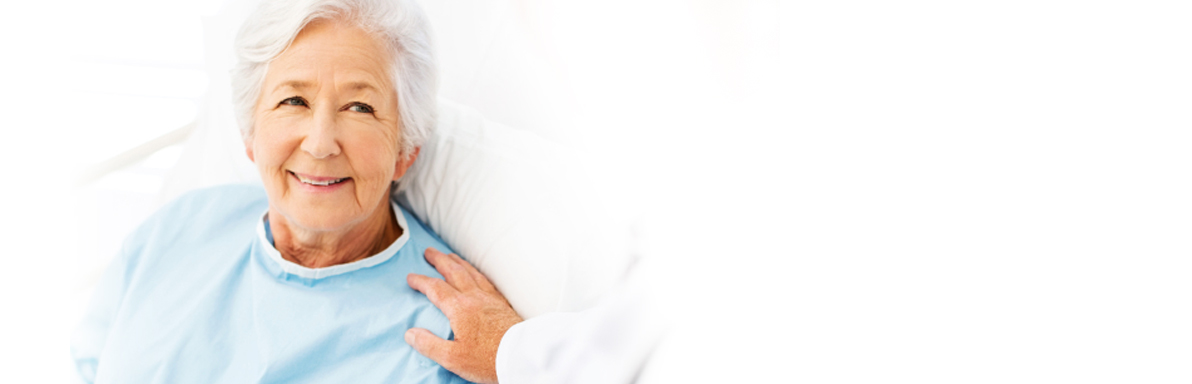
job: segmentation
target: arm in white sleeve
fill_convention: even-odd
[[[498,382],[505,384],[534,383],[628,383],[634,381],[666,329],[664,315],[646,287],[640,273],[635,273],[632,279],[593,308],[577,313],[555,313],[538,316],[515,325],[507,331],[500,342],[496,358]]]

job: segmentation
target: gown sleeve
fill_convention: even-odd
[[[126,242],[123,248],[106,269],[92,294],[91,301],[81,322],[74,331],[71,340],[71,354],[77,372],[82,382],[92,384],[95,380],[100,358],[104,349],[110,329],[122,303],[127,286],[131,265],[128,253],[128,245]]]

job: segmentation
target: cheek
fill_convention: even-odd
[[[355,171],[365,182],[386,185],[391,180],[397,157],[396,146],[387,144],[391,141],[387,138],[375,136],[371,137],[361,137],[352,141],[351,145],[357,149],[352,157],[352,167]]]
[[[290,130],[278,129],[279,121],[261,121],[258,125],[252,141],[255,163],[264,172],[277,172],[277,168],[284,164],[294,151],[301,145],[297,137],[290,137],[284,133]]]
[[[382,126],[371,125],[366,127],[362,126],[352,130],[351,134],[342,136],[342,140],[345,145],[345,152],[350,152],[349,160],[354,172],[358,178],[359,187],[357,193],[361,199],[372,200],[377,193],[386,194],[391,183],[397,157],[396,139],[392,130]]]

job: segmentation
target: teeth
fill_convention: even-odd
[[[299,180],[305,183],[318,186],[326,186],[334,184],[341,182],[347,178],[342,178],[333,180],[321,181],[316,181],[304,178],[296,174],[295,175]]]

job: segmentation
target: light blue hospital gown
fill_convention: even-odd
[[[409,272],[442,278],[422,256],[428,246],[450,253],[448,247],[413,216],[394,204],[404,234],[387,250],[359,261],[323,269],[309,269],[282,259],[272,245],[271,234],[262,218],[269,204],[262,188],[254,186],[223,186],[192,192],[174,201],[146,220],[128,239],[97,287],[90,309],[72,339],[72,351],[78,371],[85,381],[99,383],[461,383],[467,382],[413,350],[402,338],[408,328],[421,326],[444,338],[452,336],[447,318],[424,295],[408,287],[406,277]]]

